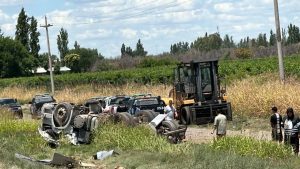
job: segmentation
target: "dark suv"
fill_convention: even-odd
[[[48,94],[38,94],[40,95],[35,95],[31,102],[28,103],[31,104],[30,109],[31,114],[33,118],[39,118],[41,115],[41,110],[42,106],[46,103],[54,103],[57,101],[53,98],[54,97]]]
[[[153,110],[151,111],[156,112],[159,114],[163,114],[164,112],[164,108],[165,104],[163,100],[160,99],[160,97],[155,97],[149,96],[151,97],[144,96],[146,97],[133,97],[128,101],[129,107],[128,105],[129,109],[128,111],[131,115],[135,115],[142,110]]]
[[[9,98],[0,98],[0,106],[3,110],[4,107],[4,109],[8,109],[9,111],[13,112],[15,117],[18,118],[22,119],[23,117],[23,112],[21,106],[17,101],[17,99]]]

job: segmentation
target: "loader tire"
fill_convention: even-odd
[[[181,111],[181,115],[180,120],[182,124],[187,125],[191,124],[191,116],[190,107],[186,106],[182,108]]]
[[[66,126],[68,122],[71,117],[72,105],[68,103],[61,103],[56,106],[53,114],[53,119],[56,126],[57,124],[57,128],[58,127]]]
[[[141,111],[136,114],[136,115],[139,119],[141,122],[147,122],[145,123],[151,122],[154,118],[154,116],[150,111],[142,110]]]

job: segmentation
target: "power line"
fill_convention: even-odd
[[[198,10],[196,9],[189,9],[177,11],[171,11],[166,13],[165,11],[156,11],[159,10],[157,7],[151,7],[153,8],[149,8],[142,11],[138,11],[138,13],[134,13],[126,16],[110,18],[108,17],[100,20],[89,22],[77,22],[73,24],[74,23],[68,24],[64,24],[67,25],[81,25],[92,24],[99,23],[112,22],[122,20],[131,19],[134,17],[141,17],[150,16],[146,14],[152,14],[152,16],[159,14],[163,14],[176,13],[189,11],[194,10]],[[168,3],[169,6],[163,8],[163,10],[165,10],[169,8],[175,7],[186,1],[183,1],[183,2],[175,4]],[[172,3],[174,3],[173,1]]]

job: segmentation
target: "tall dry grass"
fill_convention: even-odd
[[[271,106],[276,105],[283,114],[288,107],[293,107],[296,112],[300,112],[300,88],[299,81],[292,77],[287,78],[285,85],[282,85],[278,78],[278,74],[264,74],[266,75],[255,76],[233,82],[227,87],[227,93],[229,101],[232,103],[232,107],[235,115],[243,115],[259,117],[270,115]],[[151,93],[154,95],[159,95],[163,97],[167,97],[171,86],[159,85],[152,86],[148,85],[127,84],[122,86],[107,85],[105,86],[81,85],[74,87],[65,88],[56,92],[55,97],[59,102],[65,101],[75,103],[82,103],[89,98],[96,96],[108,96],[120,94],[125,94],[130,95],[140,93]],[[16,98],[23,103],[29,102],[35,94],[44,93],[48,91],[44,88],[27,89],[20,87],[10,87],[8,88],[0,89],[0,97],[11,97]]]
[[[296,78],[290,77],[287,78],[284,85],[280,81],[277,74],[266,74],[263,75],[252,77],[238,81],[233,82],[228,88],[227,93],[230,101],[231,101],[233,109],[236,114],[243,115],[262,117],[267,116],[271,114],[271,108],[273,105],[277,106],[281,114],[285,114],[287,107],[293,107],[296,112],[300,112],[300,89],[299,80],[296,80]]]
[[[57,90],[55,93],[55,97],[58,102],[63,102],[63,101],[75,103],[85,103],[83,102],[92,97],[99,96],[108,96],[124,94],[129,95],[140,93],[151,93],[158,96],[159,95],[163,97],[167,97],[171,86],[159,85],[151,86],[153,85],[145,85],[129,84],[125,84],[127,85],[119,86],[109,85],[103,86],[85,85],[81,85],[74,87],[68,87],[61,90]],[[49,92],[44,88],[34,88],[30,89],[19,87],[7,87],[9,88],[0,89],[0,97],[8,97],[17,98],[20,102],[25,103],[29,102],[35,94],[40,94]]]

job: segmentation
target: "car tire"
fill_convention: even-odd
[[[149,110],[152,114],[154,118],[161,113],[157,112],[156,112],[152,110]]]
[[[118,122],[120,122],[126,125],[132,125],[133,121],[133,119],[131,119],[131,116],[130,118],[126,112],[120,112],[122,113],[118,113]]]
[[[149,123],[147,122],[151,122],[154,118],[154,116],[150,111],[143,110],[139,111],[136,115],[136,117],[140,118],[139,119],[139,121]]]
[[[72,105],[69,103],[59,103],[55,108],[54,112],[53,113],[53,118],[55,125],[59,125],[56,127],[61,127],[66,126],[68,122],[71,117]]]

